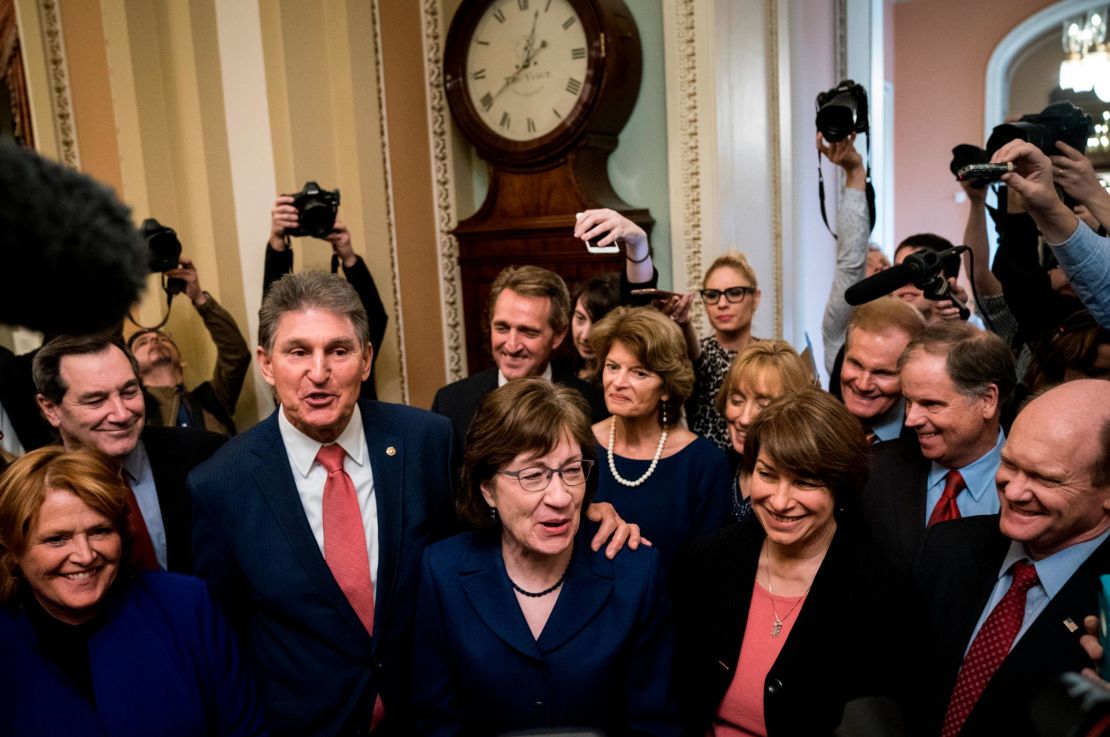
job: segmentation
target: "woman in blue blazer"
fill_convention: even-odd
[[[670,685],[672,638],[668,607],[657,554],[648,548],[623,552],[612,561],[590,550],[588,535],[578,529],[588,495],[594,445],[585,403],[575,392],[539,378],[513,381],[487,395],[470,428],[462,471],[459,513],[480,528],[432,546],[425,552],[417,610],[414,697],[416,735],[495,735],[514,730],[548,728],[595,728],[609,735],[678,735],[680,727]]]
[[[242,664],[230,629],[199,579],[167,573],[130,574],[127,563],[128,497],[131,493],[115,463],[89,450],[69,451],[50,445],[16,460],[0,479],[0,664],[0,732],[27,737],[80,734],[102,737],[181,737],[266,735],[252,683]]]

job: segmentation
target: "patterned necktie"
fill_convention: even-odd
[[[956,737],[971,711],[992,677],[1008,654],[1023,623],[1026,595],[1029,589],[1039,582],[1035,567],[1027,561],[1019,561],[1012,568],[1013,578],[1010,588],[988,616],[971,645],[962,663],[948,706],[940,737]]]
[[[951,468],[946,475],[944,490],[932,512],[928,521],[928,526],[941,522],[957,519],[961,517],[956,501],[958,494],[967,487],[959,471]]]
[[[316,458],[328,473],[324,487],[323,508],[324,557],[335,579],[369,634],[373,634],[374,600],[365,530],[354,484],[343,465],[346,453],[339,444],[321,446]],[[371,728],[376,727],[384,715],[384,708],[379,695],[374,704]]]
[[[141,570],[150,570],[155,571],[162,570],[156,555],[151,537],[129,479],[128,477],[128,520],[132,536],[131,561]],[[125,473],[125,478],[130,475]]]

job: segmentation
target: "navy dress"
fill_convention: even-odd
[[[618,483],[610,471],[605,447],[598,445],[598,465],[600,470],[595,501],[611,502],[623,520],[639,525],[642,533],[659,552],[667,569],[684,544],[694,538],[723,527],[733,521],[731,488],[733,477],[725,454],[711,442],[700,436],[676,454],[661,459],[652,475],[640,486],[628,487]],[[629,459],[614,454],[614,462],[621,477],[627,480],[638,479],[647,469],[652,461]]]
[[[550,616],[539,637],[534,639],[514,594],[504,566],[499,532],[470,532],[433,545],[425,550],[415,624],[413,734],[429,737],[484,737],[525,729],[589,728],[602,730],[606,735],[677,737],[681,728],[671,684],[673,628],[658,556],[649,548],[622,551],[612,560],[589,550],[590,529],[578,534],[566,578]]]

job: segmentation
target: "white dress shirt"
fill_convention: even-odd
[[[297,489],[307,520],[323,555],[324,547],[323,511],[322,507],[327,471],[316,459],[321,443],[307,436],[291,424],[282,410],[279,414],[279,428]],[[365,532],[372,584],[377,598],[378,562],[378,524],[373,475],[359,408],[357,404],[348,425],[335,442],[345,450],[344,467],[354,484]]]

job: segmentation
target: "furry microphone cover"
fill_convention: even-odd
[[[130,212],[108,187],[18,146],[8,138],[0,141],[0,322],[21,325],[50,335],[87,333],[117,325],[143,289],[148,271],[147,246],[131,221]]]

